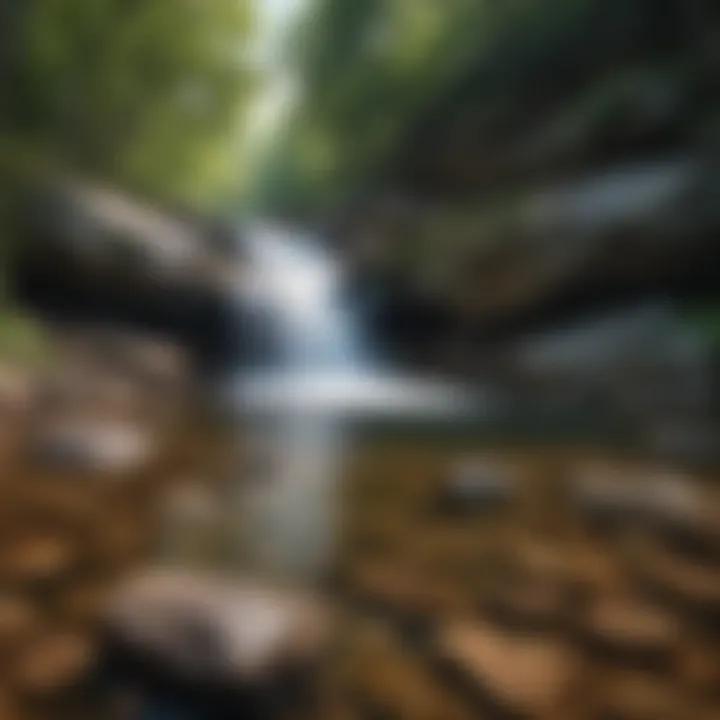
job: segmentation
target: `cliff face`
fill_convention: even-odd
[[[622,296],[631,300],[656,295],[688,297],[713,290],[720,279],[716,234],[720,231],[718,97],[720,70],[716,48],[720,30],[718,10],[702,0],[624,3],[586,1],[574,3],[550,2],[536,15],[529,7],[499,25],[494,38],[468,64],[466,71],[419,114],[386,172],[383,186],[348,225],[354,227],[346,241],[351,246],[385,244],[383,264],[439,303],[452,308],[478,330],[539,321],[584,305],[611,304]]]
[[[413,128],[385,178],[384,185],[345,226],[351,229],[341,237],[350,257],[381,286],[406,289],[387,293],[375,316],[390,344],[405,350],[405,357],[421,358],[479,379],[486,378],[507,388],[508,404],[529,411],[600,414],[601,403],[617,418],[646,426],[692,423],[713,413],[717,341],[686,321],[699,306],[718,318],[720,279],[720,166],[717,91],[720,75],[716,49],[720,18],[708,2],[602,3],[548,4],[547,15],[534,24],[509,23],[505,36],[469,67],[463,79],[432,103]],[[623,324],[654,332],[644,348],[618,328]],[[663,309],[654,320],[637,309],[648,306]],[[541,368],[546,349],[554,360]],[[593,349],[576,353],[578,343]]]

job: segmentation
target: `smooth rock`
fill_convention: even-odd
[[[214,575],[159,567],[135,577],[119,588],[110,602],[106,618],[106,625],[112,645],[131,655],[152,663],[165,674],[178,680],[211,685],[217,684],[256,683],[287,666],[301,667],[320,658],[329,640],[328,617],[321,605],[313,598],[276,590],[248,581],[233,580]]]
[[[35,607],[27,600],[16,594],[3,593],[0,597],[0,652],[13,649],[21,642],[31,636],[40,624],[40,617]]]
[[[516,631],[553,631],[563,626],[569,619],[573,599],[568,586],[548,579],[534,578],[524,578],[498,583],[490,589],[480,603],[489,619],[501,626]]]
[[[443,480],[438,501],[440,508],[453,513],[472,512],[509,505],[517,496],[517,487],[511,469],[503,464],[469,458],[456,463],[447,470],[446,476]]]
[[[12,673],[16,684],[24,693],[41,696],[62,691],[83,681],[91,669],[95,656],[95,650],[89,638],[73,630],[61,630],[40,636],[26,646],[16,659]]]
[[[51,423],[40,432],[34,446],[34,457],[40,464],[59,470],[96,472],[102,474],[116,474],[129,473],[139,470],[153,459],[157,446],[157,439],[146,429],[134,424],[119,422],[101,422],[82,418],[76,419],[71,418]]]
[[[578,508],[598,521],[617,521],[637,519],[647,503],[647,493],[645,488],[641,486],[631,477],[621,471],[590,468],[582,471],[574,482],[571,492]]]
[[[577,506],[594,521],[608,526],[643,527],[670,542],[674,542],[688,550],[712,555],[720,546],[720,533],[716,523],[717,510],[712,501],[692,477],[670,471],[649,469],[630,473],[588,473],[575,483],[574,494]]]
[[[687,701],[683,702],[676,689],[666,679],[653,677],[645,674],[623,674],[601,677],[598,686],[598,695],[591,718],[610,718],[617,720],[676,720],[683,717],[694,717],[688,705]]]
[[[487,625],[471,622],[454,622],[443,628],[439,638],[439,649],[443,658],[451,663],[454,668],[475,685],[477,692],[501,710],[523,717],[553,716],[553,712],[565,697],[573,678],[573,656],[563,644],[552,641],[545,641],[514,635],[501,634]]]
[[[37,380],[29,373],[18,368],[7,365],[0,365],[0,414],[14,417],[27,414],[32,407],[37,395]]]
[[[677,462],[692,466],[717,466],[720,462],[720,430],[709,421],[683,420],[679,419],[658,421],[654,422],[642,432],[641,441],[644,448],[658,457],[670,462]]]
[[[7,583],[24,585],[51,582],[68,573],[77,559],[76,549],[68,539],[60,535],[47,534],[39,530],[38,534],[29,534],[9,538],[0,555],[0,577]]]
[[[687,558],[681,557],[673,553],[658,550],[635,559],[633,572],[635,576],[649,591],[689,612],[693,612],[698,620],[702,617],[710,619],[713,623],[720,622],[720,572],[714,567],[709,567]]]
[[[456,608],[460,600],[452,589],[441,583],[433,582],[431,577],[424,573],[410,569],[397,562],[378,560],[371,560],[359,563],[350,573],[350,580],[353,591],[370,603],[394,612],[420,616],[430,615]]]
[[[654,666],[668,663],[681,638],[682,630],[676,618],[665,611],[652,605],[621,597],[597,599],[589,611],[585,619],[583,632],[590,649],[604,656],[610,657],[616,662],[627,662]]]

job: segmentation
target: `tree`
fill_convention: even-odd
[[[206,203],[233,178],[237,164],[232,144],[238,135],[252,80],[244,51],[251,25],[250,5],[239,0],[218,0],[208,3],[197,0],[92,0],[29,0],[19,5],[2,0],[8,6],[23,5],[22,20],[11,56],[2,59],[10,76],[10,98],[0,128],[6,145],[19,144],[73,167],[147,192]]]

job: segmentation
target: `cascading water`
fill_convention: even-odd
[[[341,274],[339,266],[327,252],[303,236],[268,226],[255,226],[241,240],[249,258],[250,272],[237,293],[238,311],[251,322],[251,343],[259,345],[260,368],[239,370],[231,391],[252,434],[260,437],[272,460],[268,476],[255,483],[244,483],[241,501],[245,544],[261,570],[286,578],[313,579],[326,568],[334,543],[338,505],[335,492],[347,443],[347,418],[360,415],[436,413],[457,412],[467,397],[446,387],[427,382],[420,383],[382,373],[366,348],[354,313],[341,302]]]

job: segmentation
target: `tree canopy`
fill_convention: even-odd
[[[0,0],[1,47],[0,63],[4,97],[9,99],[0,112],[0,131],[5,149],[19,146],[73,168],[153,194],[200,203],[213,202],[238,172],[239,158],[234,149],[253,81],[245,47],[252,27],[251,4],[242,0],[214,0],[210,3],[193,0],[92,0],[26,0],[22,3]]]
[[[458,157],[477,170],[485,167],[484,157],[497,151],[503,170],[517,159],[502,141],[511,135],[525,136],[540,146],[568,143],[591,146],[590,133],[605,132],[609,123],[636,128],[676,106],[691,113],[697,85],[705,83],[715,58],[715,12],[706,0],[512,0],[310,0],[288,51],[287,64],[297,68],[301,97],[258,175],[258,194],[265,206],[303,213],[331,207],[364,188],[392,180],[399,163],[407,168],[434,155],[447,165]],[[436,180],[442,173],[437,163],[430,170]]]

